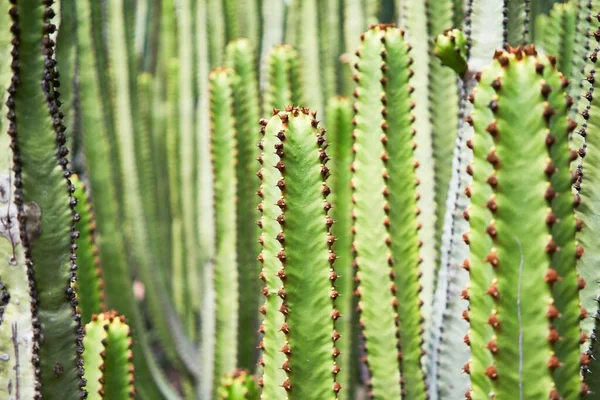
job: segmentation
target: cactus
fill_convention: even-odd
[[[341,336],[336,343],[340,353],[337,362],[341,369],[335,379],[344,389],[338,395],[338,399],[351,399],[354,394],[357,359],[357,353],[353,329],[354,322],[353,307],[352,257],[351,253],[352,243],[351,228],[352,224],[351,213],[351,200],[352,192],[350,187],[351,175],[350,166],[352,162],[352,122],[353,113],[351,99],[341,97],[330,99],[328,106],[326,116],[328,127],[327,133],[329,145],[328,153],[332,158],[329,166],[331,175],[328,181],[333,193],[328,198],[333,207],[329,214],[336,222],[330,230],[336,239],[333,249],[338,257],[336,261],[336,271],[338,275],[335,286],[341,296],[336,300],[336,307],[344,317],[336,322],[336,328]]]
[[[235,203],[236,191],[236,156],[237,142],[233,106],[232,90],[236,77],[231,69],[217,69],[212,71],[210,76],[211,120],[212,131],[211,142],[211,156],[214,172],[215,250],[214,285],[216,296],[215,312],[216,320],[214,382],[214,391],[218,386],[220,377],[227,372],[235,369],[237,354],[238,297],[238,279],[236,250],[236,207]]]
[[[79,215],[79,219],[75,224],[75,229],[79,232],[80,236],[75,242],[78,247],[77,251],[78,263],[78,277],[76,288],[79,309],[77,310],[81,315],[82,323],[87,324],[91,319],[94,314],[98,314],[105,309],[103,288],[102,273],[98,251],[95,238],[95,221],[89,197],[84,184],[77,176],[73,175],[71,179],[75,187],[74,198],[78,200],[74,211]]]
[[[258,328],[257,314],[256,310],[259,304],[259,283],[256,277],[259,269],[256,257],[259,251],[257,242],[258,230],[255,224],[258,214],[254,206],[256,190],[254,164],[257,156],[255,124],[259,119],[258,83],[256,74],[253,48],[249,41],[244,39],[240,39],[230,43],[227,47],[227,64],[237,75],[233,89],[233,95],[238,154],[236,177],[237,181],[237,251],[239,286],[239,304],[238,365],[243,368],[252,368],[256,363],[256,337],[249,334]]]
[[[323,130],[318,131],[315,116],[306,109],[288,107],[284,113],[275,114],[266,126],[266,136],[276,128],[279,141],[274,148],[279,159],[277,167],[282,177],[276,182],[281,194],[272,198],[263,193],[266,202],[273,200],[281,210],[276,222],[280,225],[276,238],[282,246],[275,256],[279,262],[279,280],[277,293],[267,293],[268,297],[278,295],[283,300],[279,310],[284,316],[284,322],[279,328],[285,335],[285,341],[281,351],[285,358],[281,367],[289,377],[280,383],[290,399],[335,399],[342,386],[335,379],[339,367],[335,361],[340,352],[335,343],[340,334],[335,330],[335,321],[341,316],[333,303],[339,294],[334,285],[337,275],[333,267],[336,257],[331,248],[335,240],[329,230],[334,220],[326,215],[332,205],[325,200],[331,191],[324,182],[330,172],[325,165],[328,159],[324,149],[327,145]],[[275,378],[265,374],[265,380]],[[278,329],[270,325],[264,329]],[[265,348],[271,343],[262,343]]]
[[[362,311],[358,319],[366,342],[367,364],[371,376],[370,383],[374,397],[386,396],[392,398],[400,397],[400,375],[398,361],[398,348],[396,315],[397,311],[393,290],[393,274],[390,244],[387,240],[389,233],[389,218],[386,212],[387,194],[385,165],[381,160],[386,153],[384,144],[385,106],[381,99],[384,63],[381,54],[384,49],[382,43],[386,27],[377,26],[363,34],[362,46],[358,50],[359,59],[356,66],[358,87],[355,91],[355,128],[353,133],[355,153],[353,164],[352,186],[354,191],[353,223],[355,263],[357,270],[355,279],[358,281],[359,307]]]
[[[568,105],[563,92],[563,82],[550,61],[536,57],[535,49],[527,47],[497,53],[491,66],[484,71],[475,90],[473,120],[475,133],[472,143],[474,153],[472,186],[468,190],[472,199],[469,213],[471,232],[463,236],[471,248],[471,257],[465,263],[471,274],[471,281],[464,296],[470,299],[470,310],[464,315],[471,323],[469,341],[473,354],[473,362],[464,366],[471,376],[473,398],[480,398],[493,390],[497,398],[532,398],[551,397],[575,398],[581,390],[578,349],[579,337],[577,293],[575,226],[570,180],[567,132],[574,127],[566,118]],[[518,91],[526,87],[531,92],[526,97]],[[521,115],[518,110],[532,110],[528,115]]]
[[[65,143],[63,116],[59,108],[58,79],[54,57],[54,42],[49,37],[57,27],[50,22],[54,12],[50,6],[34,0],[20,0],[11,4],[8,11],[12,19],[13,46],[11,67],[13,73],[7,101],[8,134],[11,138],[11,147],[16,150],[13,157],[14,185],[14,201],[20,225],[20,242],[23,248],[28,277],[32,320],[32,358],[35,368],[34,379],[20,380],[17,384],[22,386],[24,391],[39,396],[78,399],[84,396],[81,362],[82,334],[80,318],[75,311],[77,303],[71,284],[76,280],[76,270],[74,241],[78,235],[73,226],[73,221],[79,218],[72,208],[77,201],[71,196],[74,188],[68,178],[70,174]],[[13,344],[25,339],[18,336],[18,325],[13,325]],[[22,390],[18,386],[14,389],[18,393]],[[24,326],[23,334],[29,330]]]
[[[123,317],[114,312],[108,312],[101,314],[95,314],[85,328],[85,337],[84,341],[85,349],[83,354],[85,365],[85,376],[87,383],[88,399],[98,400],[103,399],[127,400],[135,398],[135,391],[134,387],[132,341],[131,332]]]
[[[537,23],[539,32],[536,35],[536,46],[546,54],[557,56],[557,69],[567,77],[571,78],[574,65],[574,59],[577,54],[574,52],[577,20],[577,9],[573,4],[569,3],[561,4],[557,2],[552,9],[549,16],[543,15],[539,15]]]
[[[294,48],[289,45],[281,45],[273,48],[269,54],[266,63],[268,71],[267,86],[264,92],[263,112],[267,112],[275,108],[282,108],[291,104],[301,104],[303,99],[302,90],[300,83],[300,76],[298,54]]]
[[[228,373],[222,380],[218,392],[219,400],[257,400],[260,398],[259,393],[259,388],[254,377],[248,374],[248,372],[244,370],[237,370],[233,373]]]

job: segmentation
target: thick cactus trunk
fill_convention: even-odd
[[[469,169],[473,175],[473,185],[466,189],[472,198],[468,215],[472,230],[463,237],[471,247],[471,258],[465,262],[472,279],[463,295],[470,300],[470,311],[463,314],[471,323],[470,335],[466,338],[473,352],[472,363],[465,365],[465,370],[470,371],[472,383],[471,398],[487,398],[490,389],[497,399],[532,398],[577,398],[581,388],[579,373],[579,331],[578,278],[574,267],[576,258],[575,223],[570,185],[568,134],[573,127],[566,117],[568,105],[563,92],[564,84],[552,63],[545,59],[537,58],[533,48],[520,48],[505,52],[498,52],[492,65],[484,71],[474,93],[474,110],[472,120],[476,132],[472,141],[474,160]],[[528,95],[522,93],[523,88],[528,88]],[[524,116],[521,111],[532,110]]]

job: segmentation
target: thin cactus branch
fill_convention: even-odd
[[[253,368],[256,364],[256,337],[250,334],[258,329],[258,314],[256,310],[259,305],[259,280],[255,278],[259,270],[259,264],[256,259],[259,250],[257,241],[258,231],[255,222],[259,216],[255,206],[255,195],[258,185],[255,178],[255,159],[259,155],[256,145],[257,133],[254,127],[259,118],[259,101],[254,49],[249,41],[244,38],[230,43],[227,47],[227,64],[237,75],[233,89],[234,110],[236,123],[238,156],[236,169],[237,189],[237,244],[236,248],[238,264],[239,290],[238,360],[238,366],[246,369]]]
[[[212,132],[211,141],[211,156],[214,173],[215,247],[214,285],[216,296],[215,312],[216,324],[214,380],[214,388],[215,394],[220,380],[224,373],[235,370],[237,357],[238,309],[238,278],[236,248],[236,166],[237,141],[234,116],[232,90],[237,78],[231,69],[217,69],[212,71],[209,78],[210,84],[211,119]]]

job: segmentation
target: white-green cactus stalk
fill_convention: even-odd
[[[274,255],[279,265],[277,291],[273,293],[266,292],[267,296],[279,296],[282,300],[279,310],[284,320],[280,326],[267,328],[282,331],[286,338],[280,350],[284,355],[284,361],[280,366],[288,377],[279,383],[287,393],[281,398],[314,400],[321,399],[335,399],[342,386],[335,381],[339,368],[335,359],[341,354],[335,343],[341,335],[335,329],[335,323],[341,316],[334,303],[339,294],[335,286],[337,275],[334,268],[336,256],[331,248],[336,240],[330,231],[334,220],[327,215],[332,206],[326,199],[331,191],[325,182],[329,174],[326,164],[328,160],[324,130],[319,130],[315,115],[304,108],[288,107],[285,112],[276,113],[266,125],[266,136],[276,128],[278,141],[273,149],[278,157],[276,167],[282,175],[276,184],[279,194],[274,198],[267,197],[263,192],[265,201],[272,199],[280,210],[276,220],[278,233],[275,240],[280,243],[280,249]],[[273,343],[263,342],[261,347],[272,346]],[[275,379],[265,374],[263,381],[267,378]]]
[[[253,368],[256,364],[256,336],[249,334],[258,328],[259,281],[256,277],[259,270],[259,264],[255,258],[259,251],[257,240],[258,232],[255,222],[259,216],[255,206],[256,191],[258,187],[255,176],[255,163],[259,153],[256,144],[256,121],[260,120],[259,107],[258,84],[254,49],[248,39],[238,39],[227,46],[226,56],[227,66],[233,70],[237,76],[233,90],[234,109],[237,137],[238,156],[236,169],[237,189],[237,245],[236,249],[238,265],[239,288],[238,367],[248,369]]]
[[[120,400],[133,400],[137,394],[134,385],[133,351],[132,351],[133,341],[130,328],[123,317],[113,311],[101,314],[94,315],[89,323],[85,326],[84,353],[86,388],[88,392],[88,399],[93,400],[111,399]]]
[[[579,371],[579,330],[578,277],[574,266],[580,250],[576,250],[574,206],[569,167],[571,154],[568,148],[568,133],[576,126],[567,119],[567,110],[572,102],[565,94],[566,79],[559,75],[551,61],[537,56],[532,46],[497,52],[491,66],[484,70],[473,95],[474,109],[472,117],[475,133],[471,143],[474,150],[473,164],[468,167],[473,176],[473,185],[467,188],[471,203],[467,216],[472,228],[463,238],[471,249],[471,257],[465,262],[472,279],[462,296],[470,300],[470,309],[464,312],[472,327],[465,341],[470,344],[473,356],[465,368],[472,378],[471,398],[485,398],[492,391],[496,399],[533,398],[578,398],[582,387]],[[522,91],[525,87],[529,92],[526,96]],[[531,110],[523,115],[521,110]]]
[[[355,394],[354,390],[357,365],[357,344],[355,339],[353,311],[354,300],[353,295],[352,239],[351,230],[352,225],[351,212],[352,204],[351,200],[352,192],[350,187],[351,175],[350,167],[353,158],[352,153],[352,120],[353,116],[352,101],[348,98],[336,97],[329,100],[326,114],[327,124],[327,135],[329,144],[328,153],[332,159],[328,164],[331,174],[328,180],[328,185],[332,188],[332,193],[328,199],[333,206],[330,215],[336,222],[330,230],[336,239],[333,249],[338,257],[336,261],[336,269],[338,276],[336,280],[336,288],[340,295],[336,302],[336,306],[343,318],[337,321],[336,328],[341,336],[336,344],[340,352],[337,362],[341,369],[335,379],[344,389],[338,395],[339,400],[352,399]]]
[[[262,0],[262,7],[261,9],[263,18],[269,18],[270,23],[263,24],[263,28],[261,41],[260,64],[260,89],[264,90],[267,83],[268,76],[268,72],[266,60],[270,51],[274,46],[282,44],[284,40],[284,26],[285,4],[283,1],[275,0]]]
[[[214,69],[209,76],[212,136],[211,134],[211,157],[214,173],[215,252],[214,278],[215,298],[215,348],[213,382],[215,394],[221,377],[226,373],[235,369],[237,358],[238,308],[238,278],[236,248],[236,193],[237,179],[236,175],[237,143],[233,105],[233,88],[237,78],[232,69]]]
[[[9,30],[3,28],[0,34],[0,91],[1,95],[0,110],[0,147],[3,151],[0,164],[0,184],[2,188],[0,202],[0,217],[3,221],[0,238],[0,397],[9,399],[19,393],[22,398],[33,399],[36,390],[34,385],[26,382],[36,382],[33,360],[34,348],[30,288],[24,251],[20,236],[20,224],[17,218],[17,208],[14,202],[14,175],[12,171],[12,163],[13,153],[10,149],[10,136],[6,134],[10,123],[6,116],[6,104],[11,77],[10,63],[11,35]],[[3,6],[0,15],[0,26],[6,27],[11,24],[7,8]]]
[[[199,0],[206,3],[206,20],[208,36],[208,57],[211,69],[223,64],[223,53],[225,46],[226,31],[223,4],[223,0]],[[200,20],[199,23],[203,23]]]
[[[266,68],[268,73],[266,86],[263,92],[263,112],[270,112],[275,108],[281,109],[289,105],[296,104],[302,104],[303,96],[303,90],[301,86],[299,59],[298,53],[291,45],[280,45],[273,48],[270,52],[266,61]]]
[[[338,91],[342,84],[342,78],[345,76],[339,72],[341,68],[340,57],[342,50],[341,33],[342,31],[341,26],[342,22],[341,17],[341,2],[334,0],[327,0],[318,2],[318,13],[319,43],[323,97],[330,100]]]

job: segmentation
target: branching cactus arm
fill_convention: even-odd
[[[235,369],[237,356],[238,293],[238,278],[236,254],[236,176],[235,172],[237,143],[233,110],[232,86],[236,77],[231,69],[214,69],[210,76],[211,121],[212,131],[211,144],[212,152],[211,156],[214,172],[215,242],[216,247],[215,256],[214,283],[216,295],[216,327],[214,385],[215,393],[219,383],[218,380],[227,372]]]
[[[358,54],[355,97],[354,140],[353,150],[355,154],[352,166],[353,208],[353,226],[354,238],[353,247],[355,259],[358,302],[360,313],[359,320],[366,343],[366,355],[365,360],[371,375],[372,394],[376,397],[383,396],[393,398],[400,398],[400,377],[398,361],[398,348],[395,298],[393,294],[392,261],[388,235],[389,218],[386,214],[387,195],[388,191],[384,177],[386,173],[382,157],[385,157],[384,136],[384,119],[382,115],[386,110],[382,101],[384,76],[381,70],[384,64],[381,54],[384,48],[382,42],[384,31],[377,26],[365,33]]]
[[[327,214],[332,205],[326,201],[331,189],[325,183],[329,171],[325,164],[329,159],[325,151],[327,144],[323,130],[319,131],[315,115],[303,109],[289,107],[287,111],[272,118],[282,120],[282,130],[277,133],[281,141],[274,150],[279,158],[278,167],[283,175],[276,185],[282,193],[276,204],[282,210],[277,219],[280,226],[279,238],[282,242],[282,249],[276,254],[282,266],[279,272],[280,288],[277,295],[284,299],[279,311],[284,315],[284,322],[280,328],[287,338],[281,350],[286,358],[281,367],[289,377],[281,383],[289,399],[335,399],[342,386],[334,380],[339,368],[335,362],[340,350],[334,345],[340,334],[335,329],[335,321],[342,316],[333,304],[339,293],[335,287],[336,273],[333,266],[337,256],[331,249],[335,240],[330,231],[333,221]]]

